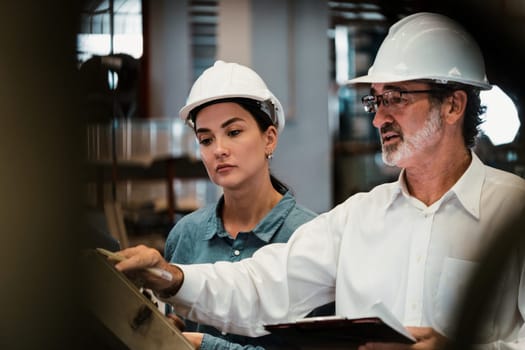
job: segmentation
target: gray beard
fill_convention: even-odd
[[[400,137],[400,142],[390,145],[382,145],[382,159],[385,164],[391,166],[396,166],[403,160],[411,157],[418,150],[434,142],[437,137],[439,132],[443,129],[443,122],[438,108],[434,108],[424,125],[417,133],[410,137],[405,138],[401,132]]]

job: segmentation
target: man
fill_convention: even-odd
[[[158,252],[142,246],[121,251],[128,259],[118,264],[117,268],[128,273],[139,273],[147,282],[147,286],[155,290],[187,317],[208,322],[223,330],[252,335],[265,335],[263,325],[293,320],[302,317],[315,307],[336,300],[336,314],[349,317],[366,316],[378,301],[400,320],[417,341],[414,345],[378,343],[362,344],[361,349],[443,349],[453,331],[454,311],[458,308],[462,290],[483,253],[498,234],[498,228],[520,215],[525,207],[525,181],[517,176],[485,166],[470,149],[474,143],[481,112],[479,90],[491,88],[485,76],[483,58],[477,45],[460,26],[446,17],[437,14],[420,13],[406,17],[392,26],[380,49],[368,75],[354,79],[350,83],[371,83],[370,95],[363,97],[364,109],[375,114],[373,123],[380,133],[384,162],[403,168],[398,181],[378,186],[367,193],[356,194],[338,206],[297,229],[288,244],[272,244],[260,250],[251,258],[235,264],[219,263],[211,265],[173,266],[164,261]],[[525,267],[523,252],[518,252],[504,271],[494,307],[490,308],[479,338],[480,349],[525,349]],[[139,270],[151,266],[168,270],[175,276],[172,281],[161,280]]]

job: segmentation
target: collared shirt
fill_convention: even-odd
[[[239,232],[235,240],[226,232],[220,215],[225,199],[220,199],[216,205],[209,205],[183,217],[172,229],[166,241],[165,256],[168,261],[179,264],[213,263],[219,261],[239,261],[247,257],[251,257],[256,250],[270,243],[282,243],[288,240],[297,227],[315,217],[315,213],[297,204],[295,199],[288,191],[273,209],[262,219],[251,232]],[[187,322],[185,330],[205,333],[201,346],[202,350],[223,348],[228,349],[254,348],[250,346],[243,347],[232,343],[266,346],[276,346],[281,345],[275,337],[263,337],[254,339],[218,331],[213,327]]]
[[[403,171],[397,182],[380,185],[369,192],[354,195],[330,211],[319,216],[298,229],[287,244],[274,244],[262,248],[251,258],[232,264],[181,266],[185,275],[185,281],[178,294],[170,300],[182,312],[191,318],[207,320],[222,330],[254,335],[265,334],[264,325],[292,320],[304,316],[309,309],[335,299],[337,314],[349,317],[365,316],[373,304],[380,300],[404,326],[429,326],[450,337],[451,319],[465,283],[480,259],[481,252],[493,239],[498,227],[520,213],[525,207],[525,179],[484,165],[474,153],[470,166],[454,186],[435,203],[428,207],[407,193]],[[495,342],[490,349],[523,347],[525,340],[524,314],[525,310],[525,259],[522,251],[503,272],[502,281],[498,287],[497,306],[490,309],[482,343]]]

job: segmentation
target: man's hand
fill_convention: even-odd
[[[416,343],[411,345],[398,343],[385,343],[373,342],[367,343],[358,347],[358,350],[438,350],[445,349],[448,343],[449,343],[447,338],[436,331],[432,328],[428,327],[407,327],[407,329],[416,339]]]
[[[139,279],[143,282],[143,286],[157,292],[160,296],[167,297],[175,294],[183,283],[183,272],[177,267],[170,264],[163,258],[158,250],[141,245],[138,246],[122,250],[116,253],[126,258],[115,265],[116,269],[121,271],[133,279]],[[153,268],[161,269],[170,273],[172,278],[171,281],[161,277],[146,269]]]
[[[183,332],[183,334],[190,343],[194,346],[195,350],[199,350],[203,339],[203,333],[191,332]]]

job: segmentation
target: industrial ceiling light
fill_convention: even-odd
[[[495,84],[491,90],[481,91],[480,95],[481,99],[481,104],[486,106],[486,112],[482,116],[485,120],[480,126],[481,131],[489,138],[492,144],[496,146],[513,142],[517,134],[520,127],[520,121],[515,104],[509,96],[497,86]]]

